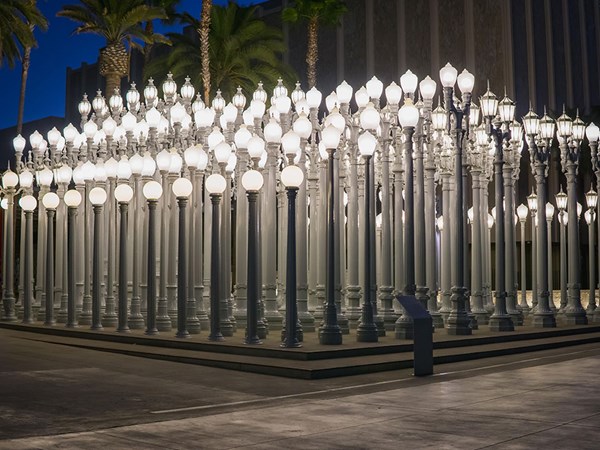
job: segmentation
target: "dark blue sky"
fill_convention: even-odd
[[[30,69],[27,86],[24,117],[24,122],[48,116],[64,116],[65,104],[65,89],[66,67],[79,67],[83,62],[92,63],[96,61],[100,50],[104,45],[104,40],[100,37],[91,34],[71,35],[77,24],[65,18],[56,18],[56,14],[65,4],[74,4],[77,0],[38,0],[39,7],[49,21],[49,30],[44,33],[37,31],[38,47],[32,51]],[[0,89],[2,104],[0,111],[0,129],[16,125],[18,108],[21,72],[20,64],[11,70],[6,64],[0,68]],[[181,0],[178,10],[188,12],[194,16],[199,17],[201,6],[201,0]],[[157,22],[156,28],[158,32],[178,31],[182,28],[177,26],[165,27]],[[236,0],[237,4],[245,6],[260,3],[265,0]],[[214,0],[215,4],[225,5],[228,0]]]

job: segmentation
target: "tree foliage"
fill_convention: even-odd
[[[37,42],[33,33],[35,26],[45,31],[48,26],[47,18],[39,11],[35,0],[0,0],[0,67],[6,62],[12,69],[16,62],[22,60],[25,49],[30,48],[37,47]]]

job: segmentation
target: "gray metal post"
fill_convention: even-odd
[[[562,219],[559,219],[560,223],[560,282],[561,296],[560,300],[559,313],[563,314],[568,302],[567,293],[567,248],[566,229],[567,227],[564,223]],[[559,217],[562,215],[567,215],[566,211],[562,211],[559,213]]]
[[[167,177],[168,175],[166,171],[161,171],[163,195],[161,199],[161,217],[160,240],[160,273],[159,277],[160,283],[158,298],[158,315],[156,319],[156,324],[158,331],[171,331],[171,320],[168,314],[168,309],[167,296],[169,253],[168,248],[168,230],[169,208],[169,194],[171,191]],[[149,228],[149,234],[153,232],[153,228]]]
[[[187,270],[187,274],[186,329],[190,334],[199,334],[201,327],[200,321],[197,315],[197,301],[195,296],[196,276],[196,254],[201,246],[201,235],[196,235],[195,231],[195,214],[197,206],[197,199],[202,193],[201,188],[197,190],[197,186],[193,186],[189,199],[190,207],[186,214],[188,222],[186,242],[192,250],[187,261],[187,266],[183,270]],[[188,167],[191,182],[195,184],[195,169]]]
[[[92,279],[92,313],[91,330],[102,330],[103,328],[101,321],[101,291],[102,269],[102,249],[101,245],[102,223],[103,218],[102,213],[103,209],[103,205],[93,205],[94,220],[93,237],[93,248],[92,252],[93,256]]]
[[[209,227],[211,218],[203,214],[204,205],[203,196],[205,189],[203,189],[203,182],[204,174],[200,171],[194,171],[194,197],[196,204],[196,208],[192,215],[193,217],[194,239],[189,241],[194,243],[195,250],[194,255],[195,262],[194,265],[195,274],[194,281],[194,295],[196,306],[196,314],[200,324],[200,330],[207,330],[209,327],[209,321],[204,300],[204,252],[208,250],[206,246],[208,235],[203,232],[203,216]],[[187,325],[190,333],[194,334],[196,328],[193,323],[192,326]],[[210,211],[210,207],[206,209]]]
[[[54,220],[56,212],[55,209],[46,209],[47,221],[46,248],[45,279],[46,298],[51,299],[53,295],[54,283],[54,269],[55,263],[54,258],[55,254],[54,239]],[[47,301],[45,305],[45,316],[44,325],[48,326],[52,326],[56,323],[54,318],[52,301]]]
[[[105,308],[102,320],[103,326],[110,327],[117,326],[118,318],[115,312],[115,285],[114,281],[115,271],[115,247],[116,225],[116,211],[114,197],[115,182],[113,178],[109,178],[107,185],[107,194],[106,215],[108,227],[106,235],[104,237],[105,241],[104,245],[107,246],[107,268],[106,287]]]
[[[156,218],[157,200],[147,200],[148,210],[148,227],[147,260],[147,306],[146,335],[157,335],[159,332],[156,326],[157,303],[156,290],[156,226],[155,222]]]
[[[594,227],[594,216],[595,214],[594,209],[590,209],[591,220],[588,226],[589,254],[588,258],[589,264],[589,299],[587,308],[586,313],[589,315],[593,315],[595,308],[596,310],[595,291],[596,285],[595,276],[595,253],[594,242],[595,238]]]
[[[552,256],[553,252],[551,231],[552,223],[552,219],[547,220],[547,237],[548,259],[548,264],[547,268],[548,274],[548,280],[549,302],[549,306],[552,311],[556,313],[557,309],[554,303],[553,294],[553,278],[552,274],[553,264],[553,258]]]
[[[5,211],[5,216],[4,239],[6,251],[4,262],[6,276],[3,279],[3,297],[2,301],[4,312],[3,321],[13,322],[17,321],[15,310],[14,281],[14,244],[15,240],[14,233],[14,189],[9,187],[6,191],[7,207]]]
[[[35,293],[36,303],[41,306],[39,307],[37,320],[45,320],[45,305],[46,301],[45,278],[46,240],[46,225],[47,215],[44,206],[40,200],[38,207],[37,215],[38,215],[36,258],[36,286]],[[49,191],[48,187],[41,185],[38,195],[38,199],[43,199],[44,195]]]
[[[189,338],[190,335],[187,329],[188,289],[187,282],[187,251],[186,208],[189,199],[182,197],[178,197],[177,200],[179,212],[179,218],[178,222],[179,230],[178,234],[177,271],[177,328],[176,337],[181,338]]]
[[[128,327],[135,329],[142,329],[144,326],[144,320],[141,311],[141,297],[140,293],[141,273],[141,254],[140,243],[143,238],[143,232],[139,233],[140,227],[139,219],[143,211],[143,196],[139,181],[140,175],[133,174],[133,188],[134,192],[133,205],[133,253],[132,282],[132,295],[131,306],[128,318]]]
[[[530,308],[527,302],[526,295],[526,245],[525,228],[526,220],[520,220],[520,249],[521,271],[521,297],[519,305],[524,316],[527,316],[530,310]]]
[[[221,321],[220,320],[220,294],[219,290],[220,256],[221,251],[220,246],[220,233],[221,223],[220,210],[221,194],[210,194],[212,206],[212,230],[214,231],[211,235],[211,262],[210,266],[211,278],[211,288],[210,292],[211,310],[211,323],[210,334],[208,338],[211,341],[223,341],[224,337],[220,328]]]
[[[76,312],[76,276],[75,272],[76,266],[75,248],[76,248],[75,242],[77,229],[77,220],[78,207],[68,207],[67,236],[68,240],[67,245],[68,298],[66,328],[74,328],[78,326]]]
[[[298,320],[296,299],[296,238],[295,201],[298,189],[296,188],[286,188],[288,201],[287,240],[286,285],[286,315],[285,338],[281,346],[287,348],[295,348],[302,347],[297,337],[297,324]]]
[[[33,255],[32,251],[33,245],[33,211],[24,211],[25,215],[25,241],[24,246],[25,250],[24,254],[25,258],[23,262],[24,266],[24,280],[23,315],[22,323],[29,324],[34,322],[32,315],[33,289]]]
[[[392,252],[391,217],[390,212],[391,208],[390,201],[391,197],[390,192],[390,170],[389,143],[388,139],[383,139],[383,144],[381,148],[381,190],[382,198],[381,202],[382,212],[381,241],[381,265],[379,269],[381,274],[381,284],[379,287],[379,297],[381,305],[378,315],[383,319],[385,330],[394,331],[397,318],[393,308],[394,290],[392,272],[393,263],[392,256]],[[385,130],[381,134],[386,137],[389,134],[387,128],[390,124],[384,123]]]
[[[84,241],[83,263],[84,269],[84,289],[82,307],[82,311],[79,317],[79,323],[82,325],[91,325],[92,321],[92,306],[91,283],[92,261],[93,257],[92,248],[92,235],[93,213],[90,201],[83,201],[84,209],[83,225]],[[85,186],[85,194],[82,199],[87,199],[92,188],[92,182],[86,179]]]
[[[244,198],[246,194],[245,190],[241,182],[242,175],[246,171],[248,164],[248,153],[246,148],[237,148],[238,159],[235,171],[236,193],[235,236],[235,284],[234,288],[236,308],[234,314],[236,321],[236,325],[242,328],[246,328],[247,312],[247,254],[248,230],[246,226],[248,222],[248,206]]]
[[[507,148],[506,162],[503,168],[504,190],[504,200],[505,238],[504,242],[505,250],[505,261],[504,259],[505,271],[506,310],[515,326],[523,325],[523,317],[517,306],[517,300],[515,286],[515,269],[517,262],[515,244],[515,224],[514,219],[515,215],[514,186],[515,181],[513,177],[514,165],[518,163],[513,146],[509,145]]]
[[[483,252],[482,233],[484,225],[487,229],[487,224],[482,223],[481,204],[481,172],[472,166],[473,212],[473,219],[471,224],[472,234],[471,267],[471,292],[472,312],[475,316],[479,325],[486,325],[489,321],[489,315],[487,311],[484,307],[483,298]]]
[[[118,299],[118,320],[116,332],[126,333],[130,331],[128,324],[127,279],[127,260],[128,212],[128,203],[124,202],[119,202],[120,218],[119,249],[119,265],[118,284],[119,288]]]
[[[247,313],[246,326],[247,328],[245,340],[245,344],[262,344],[257,334],[258,320],[258,301],[260,290],[260,280],[258,277],[260,260],[258,258],[259,231],[257,210],[258,192],[246,191],[248,202],[248,225],[247,256],[248,258],[246,266],[247,274]]]

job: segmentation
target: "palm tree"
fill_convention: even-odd
[[[140,47],[140,42],[146,43],[167,42],[163,35],[148,32],[142,27],[143,23],[157,19],[164,19],[166,15],[163,8],[154,6],[148,6],[144,0],[81,0],[81,4],[64,6],[57,16],[68,18],[80,24],[75,30],[75,34],[90,33],[102,36],[106,41],[106,46],[100,51],[99,70],[106,80],[106,93],[109,97],[119,85],[121,78],[129,73],[129,59],[127,43],[129,47]]]
[[[204,100],[207,105],[210,98],[211,83],[210,62],[210,42],[209,38],[210,32],[212,13],[212,0],[203,0],[202,5],[201,20],[198,28],[196,28],[199,35],[201,51],[202,84],[204,88]]]
[[[318,59],[318,30],[320,24],[327,25],[338,25],[341,17],[347,10],[346,3],[342,0],[295,0],[294,6],[285,8],[282,13],[283,20],[287,22],[295,23],[301,20],[308,22],[308,42],[306,58],[308,83],[310,88],[314,87],[316,83],[317,70],[316,66]]]
[[[292,69],[281,61],[281,56],[285,50],[282,33],[279,29],[269,26],[254,16],[256,7],[242,8],[230,3],[227,7],[213,7],[209,39],[210,57],[210,77],[213,81],[211,85],[206,85],[202,62],[203,56],[199,49],[202,45],[195,35],[173,33],[167,34],[173,46],[169,54],[151,61],[144,77],[164,78],[166,70],[171,70],[178,83],[183,82],[185,76],[189,75],[192,79],[192,83],[203,88],[206,96],[207,86],[209,95],[219,89],[230,99],[239,85],[247,94],[253,91],[260,80],[267,86],[274,87],[281,76],[287,84],[292,84],[297,79]],[[197,30],[201,22],[188,14],[183,14],[181,21]]]
[[[10,67],[14,67],[15,60],[21,60],[22,65],[21,72],[21,81],[17,125],[17,133],[21,134],[23,119],[26,88],[32,48],[38,46],[34,34],[36,26],[43,30],[47,30],[48,24],[47,19],[39,10],[35,0],[7,0],[0,5],[0,67],[5,58]]]
[[[177,19],[178,15],[175,9],[180,0],[146,0],[146,4],[153,7],[158,7],[164,10],[166,17],[163,21],[168,24],[172,24]],[[152,50],[154,47],[154,42],[149,42],[143,47],[144,59],[144,67],[148,64],[152,55]],[[150,35],[154,34],[154,20],[148,20],[144,27],[146,32]]]

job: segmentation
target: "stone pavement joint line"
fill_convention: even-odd
[[[198,417],[119,427],[96,431],[0,441],[0,449],[20,450],[33,448],[90,449],[152,448],[261,449],[395,449],[401,448],[488,449],[558,448],[565,449],[597,449],[600,441],[600,391],[593,382],[600,371],[600,355],[568,361],[516,369],[445,381],[442,377],[427,384],[411,385],[367,394],[343,393],[333,399],[321,400],[296,398],[294,403],[264,405],[253,410],[226,412]]]

